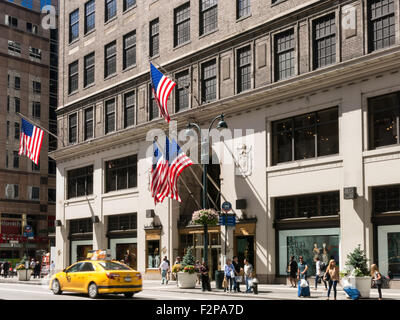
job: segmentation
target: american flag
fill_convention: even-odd
[[[25,155],[31,159],[37,166],[39,159],[43,138],[43,130],[33,125],[26,120],[22,119],[22,127],[20,139],[20,144],[19,155]]]
[[[164,117],[164,118],[169,124],[170,120],[170,117],[168,112],[167,105],[168,98],[173,89],[176,85],[176,83],[162,73],[150,63],[150,67],[151,83],[154,96],[156,102],[158,106],[160,111],[160,115]]]
[[[177,182],[182,171],[189,166],[193,165],[193,162],[181,149],[174,139],[170,142],[167,136],[163,156],[155,141],[153,145],[154,153],[152,172],[151,191],[155,201],[155,203],[162,202],[167,197],[174,199],[181,202],[178,192]]]

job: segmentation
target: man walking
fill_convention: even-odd
[[[5,261],[3,265],[3,274],[4,278],[8,278],[7,277],[9,273],[10,265],[8,261]]]
[[[308,264],[304,261],[303,256],[299,256],[298,271],[298,280],[304,279],[307,280],[307,276]]]
[[[164,257],[164,258],[159,267],[160,272],[162,277],[162,283],[160,284],[164,284],[165,281],[167,286],[168,282],[168,281],[166,277],[169,270],[169,265],[167,261],[167,257]]]
[[[238,257],[236,256],[233,257],[233,261],[232,263],[234,267],[235,271],[234,284],[234,292],[241,292],[240,289],[240,282],[242,282],[238,280],[240,280],[240,266],[238,262]]]
[[[253,267],[246,258],[245,260],[244,258],[244,272],[246,288],[246,293],[251,293],[251,289],[250,282],[252,279]]]
[[[209,279],[209,269],[205,261],[203,261],[202,266],[201,264],[200,270],[202,286],[202,290],[203,292],[207,290],[207,291],[211,291],[211,289]]]

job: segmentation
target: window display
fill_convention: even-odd
[[[148,268],[158,268],[160,265],[160,252],[159,254],[160,246],[160,241],[158,240],[149,240],[151,241],[147,241],[147,245],[148,263]]]
[[[395,232],[393,233],[389,233],[387,234],[388,246],[388,269],[392,272],[394,276],[400,276],[400,232]]]

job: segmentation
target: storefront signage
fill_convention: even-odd
[[[222,210],[226,212],[229,212],[232,208],[232,204],[229,202],[224,202],[222,205]]]
[[[220,225],[233,226],[233,227],[236,226],[236,215],[234,214],[221,214],[219,218],[219,223]]]
[[[26,225],[24,228],[24,237],[33,238],[34,236],[32,227],[30,225]]]

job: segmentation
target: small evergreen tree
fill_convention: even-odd
[[[188,266],[189,265],[194,266],[195,264],[195,259],[192,252],[192,248],[188,248],[186,253],[184,257],[183,258],[182,263],[182,267]]]
[[[358,276],[362,274],[363,275],[369,275],[367,261],[368,263],[368,260],[365,254],[364,250],[362,250],[360,245],[358,245],[358,247],[351,253],[347,255],[346,267],[347,266],[348,266],[356,270],[356,275]]]

